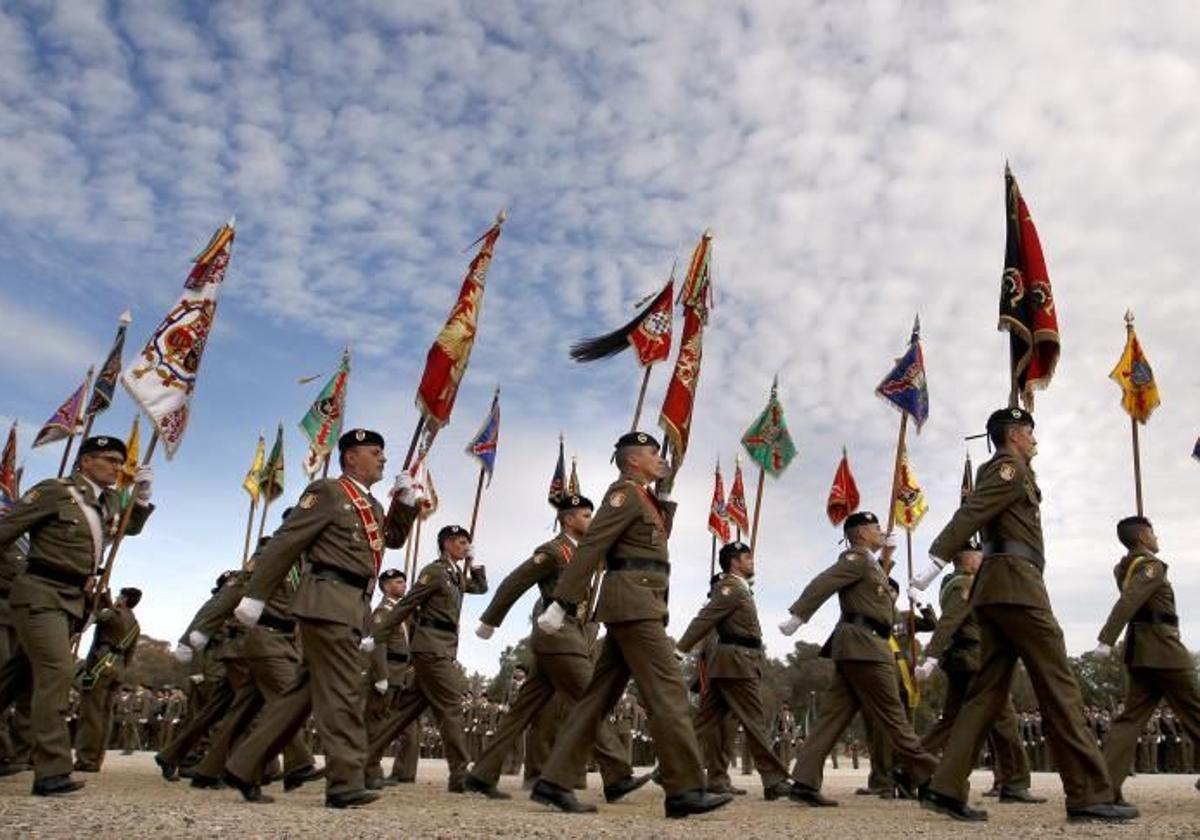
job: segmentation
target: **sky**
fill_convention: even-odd
[[[133,310],[127,357],[146,340],[179,293],[191,259],[225,218],[238,215],[237,240],[181,449],[173,460],[156,459],[155,513],[144,534],[122,546],[113,582],[146,591],[138,615],[148,635],[176,639],[222,570],[239,564],[248,500],[240,487],[258,435],[285,424],[288,500],[303,493],[301,417],[321,386],[298,378],[332,372],[343,345],[353,349],[347,424],[381,430],[397,467],[417,416],[413,400],[427,349],[453,303],[470,255],[466,247],[507,207],[483,306],[479,335],[453,418],[430,455],[443,504],[432,526],[468,521],[478,467],[462,452],[499,385],[503,418],[495,477],[483,497],[475,550],[494,585],[553,533],[545,495],[561,430],[589,495],[598,499],[612,479],[611,444],[629,425],[640,376],[631,356],[581,367],[566,356],[571,341],[619,326],[711,227],[716,304],[707,331],[691,446],[677,482],[670,631],[679,634],[704,600],[711,547],[706,521],[716,458],[729,474],[741,434],[763,406],[774,375],[800,455],[780,479],[766,479],[759,538],[757,596],[769,653],[783,656],[797,639],[821,643],[838,615],[829,604],[792,640],[774,629],[807,581],[837,557],[839,537],[823,508],[844,445],[868,509],[885,510],[900,416],[873,394],[921,314],[931,417],[908,448],[931,509],[912,537],[916,565],[956,506],[965,442],[1007,398],[1007,338],[995,329],[1004,243],[1003,165],[1010,161],[1039,228],[1054,286],[1063,348],[1056,379],[1036,400],[1048,587],[1072,653],[1091,649],[1114,597],[1115,521],[1134,509],[1129,420],[1107,375],[1124,347],[1124,312],[1131,307],[1164,401],[1141,434],[1146,513],[1154,519],[1182,609],[1184,642],[1200,648],[1200,627],[1187,608],[1200,600],[1200,548],[1193,542],[1200,467],[1189,455],[1200,431],[1200,370],[1193,364],[1200,300],[1189,267],[1200,263],[1195,182],[1200,170],[1200,22],[1191,4],[944,3],[354,2],[337,3],[14,2],[0,12],[0,422],[18,421],[26,484],[55,473],[61,446],[28,450],[35,431],[107,350],[122,309]],[[466,599],[460,657],[469,670],[494,671],[500,651],[526,633],[530,594],[488,643],[470,633],[488,597]],[[653,373],[642,427],[653,432],[669,372],[661,365]],[[134,409],[123,393],[95,430],[124,436]]]

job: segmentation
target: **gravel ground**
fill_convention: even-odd
[[[446,767],[444,761],[422,760],[417,784],[386,789],[380,802],[359,810],[339,811],[324,808],[321,783],[284,796],[275,786],[276,804],[246,805],[233,791],[192,791],[185,782],[169,784],[160,779],[150,753],[121,756],[111,752],[101,774],[85,774],[87,789],[67,797],[44,799],[30,796],[31,773],[0,779],[0,836],[126,838],[161,837],[321,837],[327,840],[389,836],[451,839],[509,837],[551,838],[720,837],[725,840],[782,837],[863,838],[1013,837],[1200,838],[1200,793],[1193,788],[1194,777],[1178,775],[1139,776],[1126,782],[1125,795],[1141,807],[1142,819],[1124,826],[1066,824],[1059,780],[1052,774],[1035,774],[1034,789],[1051,800],[1042,806],[988,805],[992,821],[983,825],[958,825],[907,802],[886,802],[852,795],[865,778],[866,770],[828,770],[824,792],[841,800],[840,808],[815,810],[785,802],[764,803],[757,777],[733,776],[749,793],[715,814],[678,821],[662,819],[662,793],[651,784],[615,806],[603,805],[598,776],[593,775],[580,798],[600,804],[600,814],[574,817],[553,812],[528,800],[515,777],[504,777],[501,787],[514,795],[512,802],[491,802],[476,796],[449,795],[445,790]],[[990,780],[986,774],[975,774],[972,787],[978,791]]]

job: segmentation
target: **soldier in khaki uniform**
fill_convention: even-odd
[[[466,780],[467,790],[482,793],[492,799],[506,799],[511,797],[495,788],[506,756],[533,720],[557,696],[569,705],[582,699],[593,674],[590,650],[596,627],[568,616],[559,632],[548,633],[534,622],[530,643],[534,658],[531,674],[525,679],[509,712],[503,719],[493,741],[472,768]],[[540,546],[500,584],[492,600],[482,615],[476,635],[489,639],[515,602],[535,585],[540,591],[539,607],[549,603],[557,583],[574,558],[580,541],[588,532],[594,503],[578,495],[565,498],[558,506],[559,535]],[[648,782],[649,776],[633,777],[627,750],[623,748],[612,725],[605,719],[596,734],[595,755],[603,781],[606,800],[613,803]]]
[[[1165,699],[1174,713],[1183,737],[1200,738],[1200,692],[1192,656],[1181,642],[1173,587],[1167,579],[1168,565],[1158,557],[1159,545],[1151,523],[1145,517],[1133,516],[1121,520],[1117,526],[1117,537],[1128,552],[1113,569],[1120,595],[1099,635],[1098,656],[1109,656],[1122,630],[1127,627],[1124,658],[1128,675],[1124,709],[1113,723],[1104,744],[1104,755],[1110,776],[1119,800],[1121,787],[1133,764],[1139,738],[1160,702]]]
[[[984,560],[974,582],[971,603],[980,626],[981,665],[951,731],[937,771],[922,799],[924,806],[960,820],[986,820],[986,812],[968,807],[969,777],[986,734],[1007,704],[1017,660],[1023,661],[1030,676],[1064,786],[1068,820],[1128,820],[1138,815],[1134,807],[1114,805],[1115,795],[1101,754],[1085,725],[1081,693],[1069,663],[1061,630],[1052,612],[1043,578],[1044,563],[1039,490],[1030,462],[1036,453],[1033,417],[1017,407],[993,412],[986,427],[997,453],[979,468],[974,490],[930,546],[932,565],[913,579],[913,586],[924,590],[950,558],[967,547],[974,534],[982,533]]]
[[[522,665],[518,663],[513,669],[511,679],[506,691],[504,701],[500,709],[502,716],[501,724],[511,713],[512,708],[528,675],[528,670]],[[525,737],[523,732],[515,740],[502,766],[502,775],[516,775],[520,773],[524,762],[525,742]],[[497,731],[497,738],[501,737]]]
[[[488,589],[485,567],[474,564],[470,533],[460,526],[452,525],[440,529],[437,540],[440,557],[422,569],[415,586],[373,629],[374,644],[378,645],[395,625],[415,616],[416,629],[411,644],[413,681],[397,698],[388,725],[380,731],[369,745],[369,763],[377,762],[397,735],[415,722],[426,708],[431,708],[439,726],[449,767],[448,791],[463,794],[468,760],[467,746],[463,730],[461,698],[462,678],[457,661],[459,625],[463,599],[466,594],[484,594]]]
[[[411,622],[396,622],[384,638],[377,639],[370,656],[368,678],[372,688],[368,698],[366,715],[367,723],[367,744],[373,743],[393,712],[397,698],[411,681],[410,642]],[[414,783],[419,757],[419,723],[415,720],[401,731],[399,752],[394,759],[392,777],[396,783]],[[403,598],[407,588],[407,578],[402,570],[390,569],[379,576],[383,597],[373,612],[372,627],[378,627]],[[369,789],[380,789],[386,784],[380,763],[370,763],[366,768],[366,784]]]
[[[14,700],[11,721],[2,715],[3,704],[0,704],[0,777],[31,770],[29,737],[30,723],[30,687],[28,678],[24,678],[17,684],[17,674],[13,673],[11,677]],[[13,581],[24,568],[27,540],[20,539],[0,553],[0,671],[7,671],[4,667],[9,660],[17,656],[19,648],[9,602]]]
[[[750,582],[754,574],[754,558],[749,546],[740,542],[732,542],[720,548],[719,561],[723,576],[710,592],[710,598],[679,639],[676,647],[683,652],[699,651],[710,635],[715,635],[715,642],[707,654],[707,686],[694,722],[696,737],[704,749],[707,772],[707,789],[711,792],[732,792],[724,746],[725,721],[730,715],[739,721],[763,782],[764,796],[770,800],[787,796],[790,790],[787,768],[773,752],[766,730],[766,717],[761,696],[761,682],[764,660],[761,628]]]
[[[259,554],[245,594],[233,614],[245,627],[257,626],[270,600],[304,554],[305,567],[292,602],[292,616],[297,620],[305,667],[290,687],[264,708],[257,725],[233,752],[226,766],[225,779],[249,801],[266,801],[259,788],[264,766],[305,724],[311,710],[326,758],[326,806],[340,808],[369,804],[379,796],[365,787],[366,734],[363,713],[359,649],[385,547],[402,546],[417,515],[406,473],[398,477],[395,497],[386,517],[382,505],[370,495],[369,488],[381,479],[386,462],[383,437],[376,432],[354,428],[338,439],[341,478],[317,480],[308,486],[293,512]]]
[[[705,793],[702,759],[690,719],[686,686],[672,644],[665,631],[670,568],[667,544],[676,505],[666,499],[673,478],[653,436],[631,431],[616,442],[615,462],[622,476],[611,485],[572,562],[564,570],[553,594],[554,600],[537,621],[548,632],[560,632],[567,617],[587,608],[593,572],[604,567],[605,573],[596,602],[595,619],[606,623],[607,633],[587,691],[569,713],[540,779],[531,792],[532,799],[571,813],[595,811],[595,807],[578,802],[570,788],[577,773],[585,766],[601,720],[610,714],[631,676],[637,681],[649,713],[649,726],[661,766],[666,816],[674,818],[711,811],[732,801],[732,795]],[[657,495],[646,486],[657,480]]]
[[[78,790],[84,783],[69,777],[73,767],[70,732],[66,721],[68,698],[74,672],[70,636],[80,629],[85,616],[85,601],[94,581],[104,549],[122,512],[114,486],[127,453],[121,439],[99,436],[86,439],[81,445],[78,465],[69,478],[44,480],[29,490],[7,516],[0,518],[0,551],[5,550],[27,531],[31,537],[26,570],[15,579],[9,601],[22,654],[32,677],[33,794],[52,795]],[[152,474],[148,467],[141,467],[135,477],[135,500],[126,535],[139,534],[154,506],[150,505]]]
[[[927,679],[938,666],[947,676],[946,696],[940,720],[925,734],[922,744],[930,753],[939,754],[945,745],[968,690],[970,682],[979,669],[980,628],[970,604],[971,588],[983,558],[982,552],[973,545],[954,556],[954,573],[945,578],[940,590],[941,617],[925,650],[925,660],[916,670],[917,679]],[[1022,742],[1016,711],[1010,696],[997,715],[989,736],[994,758],[995,785],[1001,802],[1040,803],[1046,799],[1030,794],[1031,779],[1029,761]]]
[[[887,733],[898,767],[894,773],[898,787],[914,791],[929,778],[938,762],[923,749],[905,713],[899,693],[895,659],[888,645],[895,611],[887,576],[873,554],[885,546],[885,538],[873,513],[857,511],[844,521],[844,533],[850,545],[834,565],[814,578],[789,610],[789,618],[780,625],[781,631],[790,636],[836,593],[839,599],[842,616],[821,653],[835,660],[835,680],[828,691],[816,726],[797,753],[790,798],[816,807],[838,804],[820,794],[825,758],[859,710],[881,731]]]
[[[75,771],[98,772],[103,763],[112,727],[115,701],[127,669],[133,659],[140,632],[140,626],[133,611],[140,601],[142,594],[140,590],[131,587],[122,589],[115,603],[109,603],[107,595],[102,601],[103,607],[98,611],[93,641],[84,668],[78,729],[75,740]]]

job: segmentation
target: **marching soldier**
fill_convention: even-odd
[[[1121,799],[1121,787],[1133,764],[1137,741],[1160,702],[1166,700],[1183,737],[1200,737],[1200,691],[1192,655],[1181,642],[1173,587],[1167,578],[1168,566],[1158,555],[1159,547],[1157,537],[1149,520],[1139,515],[1122,519],[1117,526],[1117,537],[1128,552],[1113,569],[1120,595],[1099,635],[1098,656],[1109,656],[1122,630],[1127,627],[1124,658],[1128,675],[1124,709],[1113,724],[1104,746],[1104,756],[1117,797]]]
[[[468,758],[461,701],[463,686],[457,658],[462,601],[466,594],[484,594],[488,589],[485,567],[475,565],[470,532],[458,525],[442,527],[436,538],[440,557],[422,569],[415,586],[373,629],[373,644],[378,645],[394,626],[413,617],[416,626],[411,645],[413,680],[398,696],[388,722],[369,744],[369,763],[377,762],[397,735],[417,719],[429,707],[437,720],[449,768],[448,791],[463,794]]]
[[[785,703],[781,704],[776,720],[774,730],[774,750],[781,763],[786,767],[790,765],[794,757],[794,750],[796,726],[795,719],[789,704]]]
[[[627,760],[633,762],[633,751],[634,733],[639,715],[639,705],[630,688],[626,687],[614,711],[613,719],[619,740],[627,756]]]
[[[14,672],[10,678],[14,692],[13,712],[10,718],[0,716],[0,777],[11,775],[31,769],[29,736],[30,722],[30,688],[27,674],[18,674]],[[0,552],[0,671],[13,658],[18,656],[19,649],[9,599],[13,583],[25,565],[24,540],[19,540]]]
[[[797,754],[789,797],[810,806],[825,807],[838,804],[820,794],[825,758],[860,709],[888,736],[898,767],[895,773],[896,785],[910,795],[931,776],[937,761],[923,749],[905,713],[900,697],[894,655],[887,642],[891,637],[894,609],[886,574],[874,555],[886,542],[875,515],[866,511],[851,514],[842,525],[849,545],[834,565],[813,579],[789,610],[789,617],[779,627],[787,635],[793,634],[832,596],[837,593],[842,611],[838,624],[821,654],[834,659],[835,675],[816,725]]]
[[[501,723],[509,716],[528,675],[527,669],[522,664],[516,664],[513,669],[512,674],[501,709],[503,716]],[[525,738],[523,734],[516,738],[502,766],[502,775],[516,775],[520,773],[524,762]],[[496,738],[499,739],[501,733],[497,732]]]
[[[504,758],[532,721],[558,695],[568,704],[577,703],[584,695],[592,676],[591,643],[595,636],[595,627],[572,616],[565,620],[559,632],[549,634],[535,622],[529,644],[534,657],[531,675],[524,680],[513,706],[501,722],[497,734],[466,778],[466,789],[496,799],[511,798],[496,788]],[[476,633],[481,638],[490,638],[514,604],[530,587],[539,587],[541,605],[549,604],[558,581],[573,561],[580,541],[587,535],[594,503],[583,496],[571,495],[558,504],[559,535],[540,546],[502,582],[481,617]],[[615,802],[648,782],[650,776],[633,777],[629,748],[623,745],[607,718],[596,733],[595,754],[602,776],[606,801]]]
[[[99,436],[86,439],[80,447],[78,465],[69,478],[44,480],[29,490],[6,516],[0,519],[0,551],[6,550],[26,531],[31,536],[26,570],[15,579],[9,599],[18,640],[32,674],[32,734],[35,795],[56,795],[78,790],[85,784],[70,777],[73,766],[70,733],[66,718],[74,667],[70,638],[85,619],[85,601],[93,588],[103,550],[121,514],[120,500],[113,488],[126,457],[125,445],[119,438]],[[153,474],[148,467],[141,467],[135,475],[134,504],[125,534],[139,534],[153,509],[150,503]]]
[[[81,772],[100,772],[113,724],[114,706],[127,669],[132,662],[140,632],[140,626],[133,611],[140,602],[142,594],[138,588],[122,588],[116,602],[105,606],[97,613],[93,642],[84,666],[80,714],[75,744],[76,755],[74,769]]]
[[[715,632],[716,641],[708,657],[707,688],[695,719],[696,738],[704,748],[707,771],[707,791],[730,792],[732,787],[723,748],[724,722],[730,714],[739,721],[763,782],[765,796],[769,801],[789,795],[788,770],[772,750],[768,739],[760,686],[764,659],[760,625],[750,581],[754,574],[754,558],[749,546],[739,541],[722,546],[718,556],[723,578],[713,589],[707,602],[679,639],[677,649],[687,652],[699,648]]]
[[[396,700],[411,680],[410,647],[411,622],[396,622],[384,637],[378,639],[370,654],[369,680],[373,686],[367,703],[367,743],[371,744],[376,740],[379,730],[392,713]],[[419,752],[419,724],[414,720],[400,734],[400,750],[393,760],[393,776],[398,784],[415,781]],[[372,614],[372,627],[379,626],[403,598],[407,589],[407,576],[400,569],[389,569],[381,574],[379,579],[383,597]],[[369,789],[380,789],[386,784],[380,763],[370,763],[366,768],[366,784]]]
[[[670,569],[667,543],[676,504],[654,494],[645,486],[654,480],[665,498],[673,477],[656,440],[648,434],[632,431],[618,439],[614,459],[622,476],[610,487],[571,564],[562,573],[551,603],[537,621],[544,631],[559,632],[568,616],[586,608],[593,573],[603,565],[606,573],[596,602],[595,619],[606,624],[607,634],[587,692],[570,711],[541,776],[530,795],[536,801],[573,813],[594,811],[596,807],[578,802],[570,788],[575,775],[585,764],[600,721],[609,714],[632,675],[648,708],[648,723],[662,772],[666,816],[676,818],[710,811],[732,802],[732,795],[705,793],[701,753],[690,723],[687,689],[665,630]]]
[[[943,580],[940,592],[941,618],[937,621],[933,635],[925,650],[925,661],[916,669],[918,679],[927,679],[939,665],[947,677],[946,695],[940,720],[925,734],[922,743],[926,750],[937,755],[944,747],[972,680],[979,669],[980,628],[970,605],[971,589],[983,558],[982,552],[973,545],[953,556],[954,572]],[[1016,712],[1009,695],[991,727],[989,742],[993,751],[997,792],[1001,802],[1040,803],[1046,800],[1030,793],[1031,776],[1028,757],[1022,743]]]
[[[342,435],[338,443],[341,478],[317,480],[308,486],[293,512],[259,554],[246,593],[233,613],[244,626],[257,626],[272,595],[305,554],[305,567],[292,602],[292,615],[297,622],[305,666],[289,688],[265,706],[257,725],[230,756],[224,777],[249,801],[270,801],[259,790],[264,766],[293,735],[304,727],[311,710],[326,757],[326,807],[343,808],[369,804],[379,796],[365,787],[366,738],[359,661],[360,640],[385,548],[402,546],[417,515],[409,481],[404,471],[398,476],[394,502],[386,515],[381,504],[370,495],[370,487],[381,479],[386,463],[383,437],[373,430],[353,429]]]
[[[993,412],[986,427],[997,453],[979,468],[975,488],[929,548],[932,565],[912,580],[917,589],[925,589],[952,556],[966,547],[974,534],[982,532],[984,560],[973,586],[972,603],[981,631],[981,666],[948,738],[941,762],[922,800],[925,807],[963,821],[986,820],[986,813],[967,806],[968,780],[984,736],[1006,704],[1017,660],[1025,662],[1040,708],[1047,719],[1048,733],[1064,786],[1068,820],[1130,820],[1138,815],[1134,807],[1117,803],[1102,756],[1084,725],[1082,695],[1067,658],[1062,632],[1052,611],[1043,579],[1044,562],[1039,489],[1030,464],[1037,451],[1033,416],[1016,407]]]

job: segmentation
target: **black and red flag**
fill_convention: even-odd
[[[1033,408],[1033,390],[1047,387],[1054,373],[1060,353],[1060,342],[1055,301],[1038,233],[1014,176],[1006,164],[1005,173],[1006,195],[1006,252],[999,307],[999,329],[1010,334],[1011,389],[1010,404],[1015,406],[1018,396],[1028,410]]]
[[[571,358],[577,362],[586,363],[614,356],[632,346],[642,367],[646,367],[669,357],[672,333],[673,275],[663,288],[625,325],[607,334],[578,341],[570,347]]]

